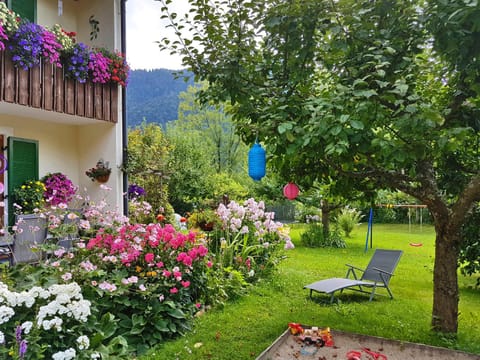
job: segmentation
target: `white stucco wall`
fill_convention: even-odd
[[[91,47],[103,47],[112,50],[120,50],[120,30],[119,21],[114,20],[116,15],[120,20],[120,0],[84,0],[80,1],[68,0],[63,0],[63,11],[62,16],[58,15],[58,0],[38,0],[37,5],[37,22],[42,25],[48,27],[58,23],[67,31],[73,31],[77,33],[77,42],[82,42]],[[97,38],[91,41],[90,38],[91,27],[89,23],[89,19],[92,14],[99,23],[99,30]]]
[[[114,208],[116,204],[122,205],[122,174],[119,169],[122,160],[121,153],[121,129],[109,123],[100,123],[93,125],[71,125],[59,123],[53,123],[12,115],[0,114],[0,133],[9,136],[37,140],[39,144],[39,178],[48,173],[61,172],[67,175],[79,188],[81,195],[88,194],[93,201],[98,201],[104,198]],[[85,171],[94,166],[100,158],[110,162],[112,173],[109,180],[105,185],[109,187],[111,191],[102,190],[99,183],[93,182],[85,175]],[[0,102],[0,112],[2,106]]]

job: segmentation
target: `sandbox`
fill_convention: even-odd
[[[318,344],[308,344],[301,340],[298,335],[293,335],[288,328],[276,341],[258,356],[256,360],[293,360],[297,359],[302,360],[312,359],[317,360],[345,360],[355,352],[360,355],[359,359],[364,360],[370,359],[379,360],[403,360],[407,359],[424,360],[480,360],[480,355],[473,354],[437,347],[376,337],[330,330],[334,345],[318,347]]]

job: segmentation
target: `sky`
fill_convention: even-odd
[[[157,69],[161,68],[177,70],[182,68],[180,58],[176,56],[170,55],[168,51],[161,51],[155,41],[159,41],[163,37],[167,31],[166,26],[167,22],[161,19],[161,2],[153,0],[130,0],[126,2],[126,33],[127,61],[132,69]],[[174,9],[179,13],[184,12],[188,4],[188,0],[174,0]]]

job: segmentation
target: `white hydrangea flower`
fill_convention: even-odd
[[[23,330],[25,334],[29,334],[33,326],[33,323],[31,321],[28,321],[24,322],[21,326],[21,327]]]
[[[81,300],[79,301],[73,302],[68,306],[70,310],[73,315],[73,318],[82,322],[86,322],[91,314],[91,302],[87,300]]]
[[[10,307],[9,306],[1,305],[0,308],[0,324],[2,324],[8,322],[12,316],[13,317],[15,315],[15,311]]]
[[[90,344],[89,339],[87,336],[83,335],[79,337],[78,337],[76,341],[78,345],[78,349],[81,350],[83,350],[88,349]]]
[[[0,345],[5,343],[5,337],[3,332],[1,330],[0,332]]]
[[[62,351],[56,353],[52,355],[52,360],[70,360],[75,358],[76,357],[76,353],[75,349],[71,348],[70,348],[66,350],[62,352]]]

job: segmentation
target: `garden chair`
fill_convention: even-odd
[[[315,282],[305,286],[304,289],[310,289],[310,298],[313,291],[329,294],[331,304],[334,299],[334,293],[339,290],[342,292],[346,289],[370,294],[369,302],[371,301],[377,293],[376,292],[377,288],[385,288],[392,300],[394,298],[389,287],[390,280],[403,252],[399,250],[390,250],[376,249],[367,267],[363,270],[357,267],[347,264],[348,270],[345,278],[331,278]],[[359,276],[358,271],[363,273]]]

